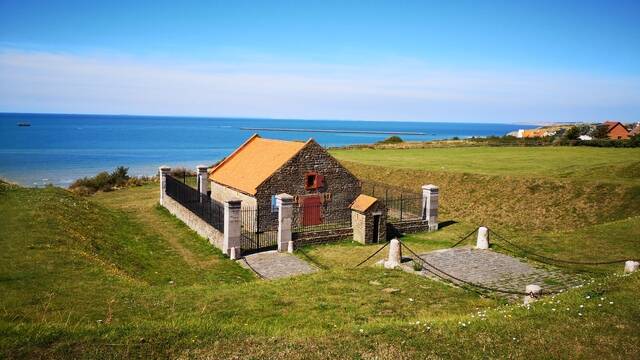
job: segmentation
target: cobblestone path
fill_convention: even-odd
[[[266,279],[275,279],[316,272],[318,269],[301,259],[291,254],[285,253],[279,253],[275,250],[271,251],[262,252],[246,256],[243,260],[238,260],[241,265],[250,269]]]
[[[457,278],[476,284],[498,289],[524,292],[526,284],[539,284],[545,291],[554,292],[584,283],[583,279],[575,274],[564,273],[559,270],[548,267],[535,266],[520,259],[490,250],[481,250],[469,248],[457,248],[430,252],[420,255],[424,260],[441,270]],[[429,277],[436,277],[429,270],[427,266],[419,274]],[[518,296],[496,293],[496,295],[511,298],[519,298]],[[458,282],[453,279],[449,278],[452,282]]]

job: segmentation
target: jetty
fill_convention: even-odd
[[[241,127],[240,130],[265,131],[292,132],[305,132],[328,133],[342,133],[365,134],[371,134],[394,135],[428,135],[422,132],[400,131],[384,131],[362,130],[348,130],[326,129],[315,129],[293,128],[276,128],[254,127]]]

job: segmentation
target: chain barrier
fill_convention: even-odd
[[[538,254],[531,251],[515,244],[497,233],[491,229],[489,229],[489,232],[496,236],[496,237],[502,241],[526,254],[556,263],[562,263],[580,265],[606,265],[620,263],[630,260],[634,259],[620,259],[604,261],[594,262],[589,262],[566,260],[548,257],[544,255]],[[503,245],[502,248],[508,250]]]
[[[390,242],[386,242],[385,244],[371,255],[362,261],[353,268],[356,268],[363,264],[372,258],[376,255],[387,246],[388,246]]]
[[[452,244],[451,248],[454,248],[470,237],[470,236],[474,234],[478,231],[478,227],[468,234],[464,236],[460,239],[453,245]]]

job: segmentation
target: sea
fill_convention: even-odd
[[[128,166],[130,175],[155,175],[160,165],[193,168],[199,164],[213,164],[227,155],[254,133],[259,133],[261,137],[289,140],[306,140],[312,137],[324,147],[335,147],[355,144],[370,144],[385,139],[394,132],[412,133],[398,135],[406,141],[421,141],[454,138],[483,137],[493,135],[502,135],[521,128],[528,129],[536,126],[517,124],[375,121],[301,120],[149,116],[52,114],[0,113],[0,177],[28,186],[43,186],[49,184],[66,187],[77,178],[92,176],[101,171],[110,171],[119,166]],[[270,129],[300,129],[295,131],[265,130]],[[313,130],[332,130],[335,132],[314,132]],[[31,126],[17,126],[21,122]]]

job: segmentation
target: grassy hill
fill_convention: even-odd
[[[297,254],[326,268],[316,274],[268,282],[260,280],[233,261],[228,260],[203,239],[157,205],[157,184],[81,197],[59,188],[31,189],[0,183],[0,334],[0,358],[129,358],[133,357],[278,358],[368,358],[391,359],[440,357],[449,358],[640,358],[640,309],[637,305],[640,275],[620,276],[621,265],[597,266],[562,266],[564,271],[593,279],[585,285],[545,299],[528,308],[399,271],[353,266],[379,248],[350,242],[305,248]],[[448,247],[482,221],[522,246],[552,257],[584,261],[640,257],[640,221],[633,191],[637,188],[636,180],[595,179],[588,176],[547,176],[545,171],[515,175],[485,166],[486,174],[436,170],[419,160],[430,153],[424,153],[400,171],[390,163],[383,167],[352,162],[347,165],[359,175],[414,189],[426,181],[442,185],[445,210],[442,220],[458,221],[437,232],[416,234],[403,239],[418,252]],[[340,159],[370,156],[338,151]],[[585,165],[575,165],[576,173],[590,171]],[[610,194],[606,202],[593,195],[599,193]],[[479,153],[488,163],[496,160],[486,153]],[[597,216],[588,208],[594,206],[605,215]],[[400,292],[384,293],[383,288],[398,288]],[[610,165],[625,167],[626,161]],[[387,161],[382,151],[379,163]]]
[[[367,149],[337,150],[331,152],[359,177],[418,192],[422,184],[431,183],[440,186],[442,210],[446,216],[471,223],[499,227],[513,227],[530,231],[568,230],[609,221],[620,220],[640,215],[640,163],[636,160],[640,155],[640,149],[606,149],[566,147],[517,148],[505,147],[466,147],[462,148],[438,148],[393,150]]]

